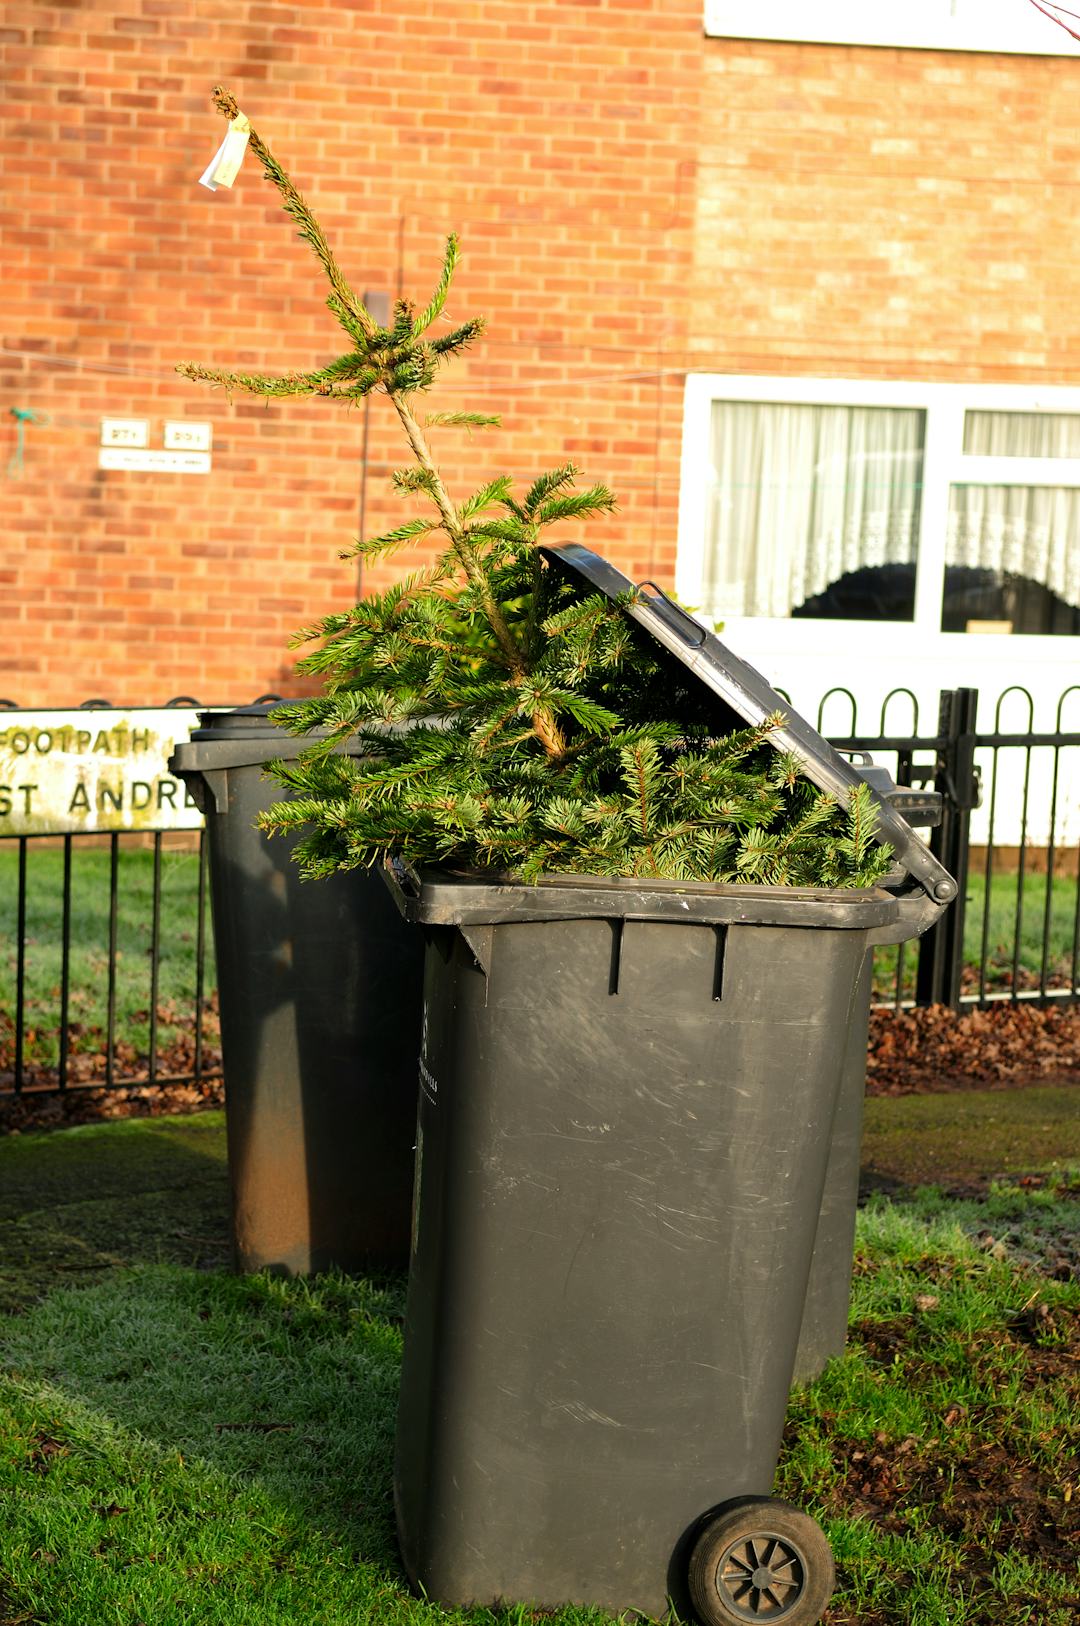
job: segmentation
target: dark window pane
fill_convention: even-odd
[[[805,618],[910,621],[914,618],[915,564],[899,563],[861,569],[846,573],[820,593],[809,598],[791,612],[793,618]]]
[[[1016,574],[990,569],[951,566],[946,568],[941,630],[948,632],[992,631],[1045,635],[1080,635],[1080,610],[1066,603],[1042,584]]]

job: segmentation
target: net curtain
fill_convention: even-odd
[[[1007,573],[1039,583],[1072,607],[1080,606],[1080,489],[1050,486],[956,484],[951,488],[945,564]],[[966,416],[964,452],[982,456],[1059,458],[1080,456],[1080,417],[1053,414],[968,412]]]
[[[712,484],[704,587],[712,614],[783,617],[847,573],[868,566],[914,562],[916,554],[925,416],[921,410],[715,401],[712,410]]]

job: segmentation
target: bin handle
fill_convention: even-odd
[[[873,766],[873,758],[870,752],[865,749],[839,749],[838,754],[855,764],[856,759],[864,766]]]
[[[421,894],[421,886],[419,878],[411,867],[398,857],[390,857],[384,863],[382,871],[384,880],[404,914],[406,904],[418,901]]]
[[[670,623],[685,643],[694,648],[702,648],[709,633],[693,615],[650,579],[646,579],[636,584],[635,591],[652,609]]]
[[[885,946],[907,942],[921,935],[940,918],[943,907],[924,891],[920,890],[901,895],[893,894],[898,908],[897,917],[892,923],[869,929],[867,936],[868,947]]]

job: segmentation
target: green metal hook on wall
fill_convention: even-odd
[[[6,471],[7,477],[12,478],[21,475],[24,463],[25,426],[29,423],[46,424],[50,421],[48,414],[36,412],[32,409],[10,407],[9,414],[16,419],[17,429],[16,447],[8,461]]]

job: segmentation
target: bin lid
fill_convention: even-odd
[[[877,809],[879,834],[892,848],[898,861],[939,908],[957,896],[957,884],[903,817],[868,779],[798,714],[768,681],[651,581],[635,583],[599,555],[579,543],[543,547],[544,556],[578,582],[613,599],[623,599],[623,611],[717,696],[727,729],[756,725],[777,712],[785,719],[768,741],[776,750],[796,756],[806,777],[821,789],[845,802],[851,788],[868,782]]]
[[[177,743],[170,761],[170,770],[182,777],[212,770],[260,766],[270,761],[295,759],[311,740],[292,736],[274,722],[273,712],[284,703],[280,697],[270,696],[246,706],[225,710],[205,711],[198,714],[199,727],[192,731],[189,740]]]
[[[205,711],[198,714],[198,728],[192,732],[191,739],[248,739],[257,734],[273,738],[281,737],[282,730],[273,723],[272,714],[276,707],[284,703],[278,695],[240,707],[223,710]]]
[[[222,769],[263,766],[272,761],[294,761],[314,743],[327,737],[327,729],[316,728],[299,735],[290,734],[274,720],[274,712],[289,703],[274,695],[247,706],[229,710],[199,712],[199,727],[192,731],[189,740],[177,743],[170,761],[170,770],[181,776]],[[360,756],[365,748],[350,738],[333,746],[342,755]],[[408,725],[386,724],[388,733]]]

